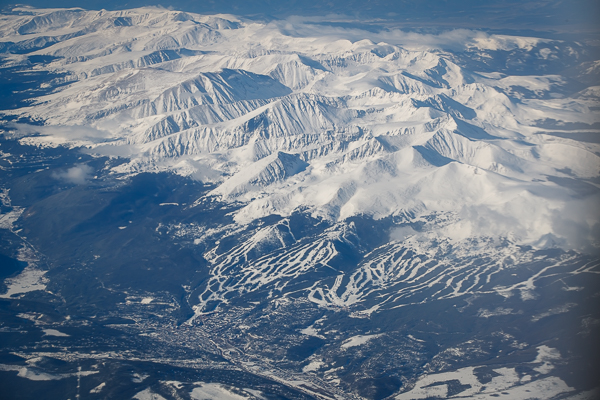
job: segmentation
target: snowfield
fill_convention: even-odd
[[[225,15],[206,16],[153,8],[118,11],[40,10],[22,8],[2,17],[0,28],[4,62],[14,66],[29,62],[20,52],[46,57],[47,62],[34,67],[61,74],[47,85],[57,87],[31,104],[4,113],[45,121],[40,128],[13,124],[11,128],[27,142],[48,146],[63,144],[88,147],[88,152],[131,156],[131,161],[114,169],[117,174],[133,174],[144,171],[173,170],[219,186],[210,194],[246,204],[236,214],[236,221],[243,224],[271,214],[288,215],[300,207],[308,207],[317,216],[335,221],[362,214],[380,218],[410,214],[416,217],[449,212],[455,219],[435,232],[441,237],[457,240],[485,235],[508,237],[517,242],[538,247],[594,248],[599,216],[594,207],[599,201],[600,151],[597,138],[600,116],[592,110],[599,105],[594,87],[572,89],[566,77],[534,69],[537,62],[557,59],[566,53],[583,60],[584,51],[571,42],[457,30],[446,36],[426,35],[389,30],[376,33],[347,29],[332,29],[298,21],[262,23]],[[505,52],[532,54],[531,70],[511,74],[510,68],[488,66],[482,60]],[[579,74],[588,80],[596,72],[591,64]],[[593,140],[577,140],[584,132]],[[42,136],[29,137],[34,130]]]

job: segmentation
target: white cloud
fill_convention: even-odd
[[[376,43],[384,42],[388,44],[399,46],[408,50],[434,50],[463,51],[469,48],[474,48],[490,50],[512,50],[518,48],[529,49],[546,40],[538,38],[488,34],[480,30],[468,29],[449,29],[436,34],[422,33],[399,29],[389,29],[369,30],[330,25],[334,23],[347,22],[357,22],[351,18],[341,15],[330,15],[323,17],[302,17],[294,16],[282,21],[274,21],[265,26],[266,30],[274,29],[287,36],[336,40],[348,40],[355,42],[366,39],[370,40]]]
[[[68,126],[58,125],[53,126],[49,125],[42,126],[22,124],[9,124],[8,128],[12,130],[13,135],[18,136],[25,136],[37,134],[44,136],[48,136],[57,139],[62,139],[63,141],[82,140],[86,140],[92,142],[100,142],[110,138],[110,134],[106,131],[89,126],[75,125]]]
[[[91,174],[93,170],[90,166],[81,164],[66,170],[67,171],[54,172],[52,175],[54,178],[65,182],[76,184],[83,184],[89,179]]]

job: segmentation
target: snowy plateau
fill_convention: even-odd
[[[17,8],[0,15],[0,238],[0,389],[11,397],[177,399],[594,399],[600,397],[597,385],[600,281],[600,62],[596,43],[460,29],[437,32],[360,28],[301,17],[266,22],[229,15],[204,15],[154,8],[115,11]]]

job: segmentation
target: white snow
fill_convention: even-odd
[[[155,393],[149,388],[139,392],[133,396],[133,399],[140,400],[167,400],[162,396],[160,395]]]
[[[545,345],[537,347],[538,353],[536,359],[531,363],[538,364],[542,364],[533,369],[541,374],[547,374],[553,370],[554,366],[551,361],[561,359],[560,353],[557,349],[551,348]]]
[[[423,343],[425,343],[425,340],[420,339],[416,338],[413,336],[409,334],[409,335],[406,336],[412,340]]]
[[[5,229],[12,230],[14,222],[16,222],[22,214],[25,208],[15,207],[12,210],[4,214],[0,214],[0,229]]]
[[[319,334],[320,330],[316,327],[324,322],[322,321],[325,321],[326,317],[323,317],[313,322],[313,324],[301,330],[300,329],[300,333],[304,334],[304,335],[317,337],[321,338],[325,338],[324,336]]]
[[[79,375],[82,376],[86,376],[93,375],[99,373],[99,371],[81,371],[74,373],[55,374],[51,374],[39,371],[35,368],[27,367],[16,365],[12,365],[0,364],[0,371],[18,371],[17,376],[23,378],[34,381],[40,381],[59,380]]]
[[[370,341],[371,340],[376,338],[382,336],[381,334],[374,334],[372,335],[359,335],[351,337],[345,341],[344,342],[341,346],[341,348],[347,349],[353,347],[362,345]]]
[[[140,383],[144,381],[150,375],[144,374],[134,373],[132,377],[132,381],[135,383]]]
[[[319,335],[319,331],[316,329],[311,325],[312,326],[300,330],[300,334],[301,333],[308,336],[322,337],[322,335]]]
[[[24,367],[19,369],[17,376],[28,379],[28,380],[37,381],[59,380],[64,378],[65,376],[61,374],[50,374],[42,372],[39,372],[29,368]]]
[[[5,229],[12,230],[14,222],[18,220],[24,211],[24,208],[20,207],[13,207],[12,202],[9,195],[10,190],[8,189],[0,188],[0,202],[3,206],[7,207],[11,207],[12,209],[6,213],[0,214],[0,229]],[[8,153],[4,153],[0,151],[0,157],[3,158],[11,155]]]
[[[323,365],[325,365],[325,363],[321,361],[317,360],[313,360],[307,365],[303,367],[302,372],[306,373],[307,372],[317,371],[322,368]]]
[[[44,275],[45,275],[46,271],[42,271],[33,267],[27,266],[20,274],[15,277],[6,279],[5,282],[8,288],[7,292],[3,294],[0,294],[0,298],[10,298],[20,294],[24,294],[29,292],[41,290],[45,290],[47,281]]]
[[[44,380],[42,381],[53,380],[57,380],[65,378],[63,375],[56,375],[39,372],[26,367],[21,366],[13,365],[0,364],[0,371],[16,371],[18,372],[17,376],[31,380],[37,381]]]
[[[54,329],[43,329],[44,335],[47,336],[67,337],[71,336],[69,335]]]
[[[194,400],[210,400],[214,399],[227,400],[241,400],[250,398],[254,398],[254,396],[244,391],[240,391],[239,389],[234,392],[228,389],[224,386],[220,384],[214,383],[202,383],[200,387],[195,387],[190,394],[190,397]]]
[[[478,315],[478,317],[487,318],[498,316],[508,315],[518,313],[513,311],[513,309],[500,307],[495,308],[497,309],[491,310],[483,309],[479,310]]]
[[[426,375],[420,378],[412,389],[394,396],[399,400],[414,400],[435,397],[448,398],[448,388],[446,382],[452,380],[457,380],[463,385],[471,385],[466,389],[452,397],[474,400],[494,399],[505,396],[510,399],[523,400],[538,398],[548,399],[558,395],[567,393],[574,390],[558,377],[546,377],[532,381],[528,375],[522,377],[527,379],[521,379],[514,368],[500,368],[492,370],[498,374],[491,381],[484,384],[480,383],[474,373],[474,367],[467,367],[455,371]]]
[[[577,305],[576,303],[567,303],[567,304],[557,307],[550,309],[547,311],[533,316],[532,319],[533,322],[536,322],[543,318],[553,315],[564,313],[568,312],[569,310]]]
[[[103,382],[89,391],[91,394],[95,394],[99,393],[103,390],[107,383]]]

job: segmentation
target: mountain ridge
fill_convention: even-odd
[[[130,169],[121,164],[118,173],[169,168],[187,174],[210,169],[225,178],[278,151],[295,154],[311,166],[304,182],[297,179],[288,187],[264,188],[258,199],[254,189],[237,199],[250,203],[241,212],[244,220],[266,216],[261,211],[253,216],[252,210],[263,209],[286,216],[299,205],[345,210],[326,214],[342,219],[359,212],[387,216],[401,211],[394,204],[412,203],[401,194],[418,191],[430,211],[458,211],[455,206],[466,192],[466,175],[454,167],[455,177],[435,168],[446,169],[453,162],[496,174],[488,185],[502,177],[507,187],[519,180],[532,187],[529,193],[554,192],[564,200],[571,192],[555,183],[572,176],[564,172],[570,162],[551,149],[560,147],[586,161],[586,167],[568,169],[582,179],[600,174],[596,145],[539,135],[536,120],[552,118],[561,123],[599,123],[591,110],[598,99],[543,95],[568,82],[557,75],[490,74],[467,69],[473,47],[490,56],[500,48],[528,51],[542,61],[569,49],[580,57],[571,43],[506,36],[478,36],[459,54],[436,50],[412,50],[393,44],[367,39],[352,41],[338,37],[329,42],[317,37],[288,36],[278,27],[228,16],[208,16],[155,9],[123,11],[35,11],[36,16],[10,16],[0,27],[11,47],[50,33],[59,39],[43,48],[32,48],[28,54],[58,57],[47,66],[71,74],[72,80],[28,106],[8,113],[17,116],[44,120],[47,126],[87,125],[111,134],[99,141],[77,142],[102,152],[108,144],[125,144],[133,156]],[[393,181],[379,196],[394,200],[375,208],[361,197],[363,190],[382,188],[375,170],[367,172],[376,157],[396,177],[403,173],[417,177],[430,172],[455,180],[455,191],[438,192]],[[308,184],[319,187],[355,188],[349,197],[315,201],[301,195]],[[554,209],[568,207],[569,202],[545,200],[535,204]],[[543,226],[526,214],[518,215],[525,226]],[[30,56],[15,55],[5,44],[5,56],[16,61]],[[486,195],[471,192],[472,200],[484,206]],[[543,227],[536,235],[541,237],[552,232]],[[412,147],[417,153],[410,155],[402,149]],[[512,97],[522,87],[530,91]],[[420,161],[409,168],[415,155]],[[86,24],[85,31],[75,31]]]

